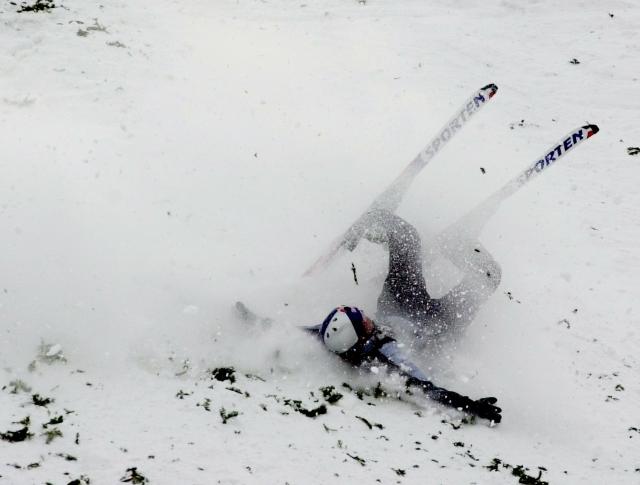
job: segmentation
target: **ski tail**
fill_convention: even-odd
[[[437,134],[394,180],[386,190],[380,194],[351,226],[333,242],[327,251],[323,254],[304,272],[302,276],[309,276],[327,267],[343,247],[352,251],[356,246],[362,234],[361,222],[366,214],[374,210],[386,210],[392,212],[396,211],[412,182],[421,171],[435,156],[488,101],[494,97],[498,90],[496,84],[490,83],[473,93],[440,130]]]
[[[477,238],[489,218],[494,215],[503,201],[523,186],[545,171],[577,146],[599,132],[599,127],[594,124],[587,124],[573,130],[550,147],[523,171],[461,218],[446,229],[438,239],[445,239],[457,233],[466,235],[470,237]]]

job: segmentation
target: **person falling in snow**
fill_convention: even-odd
[[[470,323],[481,306],[498,287],[501,277],[500,266],[481,245],[459,237],[442,245],[442,254],[464,273],[463,280],[442,298],[431,298],[427,290],[422,270],[422,250],[419,234],[414,227],[395,214],[379,210],[369,213],[353,232],[348,249],[352,251],[362,236],[373,242],[387,244],[389,252],[389,270],[377,302],[376,320],[383,322],[399,322],[417,338],[426,334],[428,339],[435,339],[461,331]],[[386,329],[376,323],[355,306],[340,306],[331,311],[321,324],[303,328],[319,337],[327,348],[355,367],[379,361],[407,378],[407,385],[420,388],[430,398],[440,403],[497,423],[501,422],[501,409],[496,405],[496,397],[487,397],[474,400],[469,397],[434,385],[427,376],[403,354],[397,342]]]

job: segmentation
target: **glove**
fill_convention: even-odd
[[[501,408],[496,406],[497,399],[494,397],[486,397],[474,401],[469,405],[468,410],[470,413],[484,419],[492,421],[499,424],[501,420]]]
[[[412,377],[407,380],[407,386],[415,385],[421,387],[427,396],[440,403],[491,421],[497,424],[501,421],[501,408],[495,406],[497,399],[493,397],[482,398],[474,401],[467,396],[435,386],[431,382],[422,380]]]

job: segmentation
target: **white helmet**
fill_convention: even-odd
[[[325,345],[332,351],[337,353],[341,353],[345,352],[354,346],[359,340],[355,329],[348,315],[344,312],[337,311],[329,321],[322,336]]]
[[[362,311],[355,307],[341,306],[334,309],[324,320],[321,329],[320,334],[325,345],[332,351],[340,354],[346,352],[354,347],[358,342],[363,341],[373,334],[374,328],[374,324]]]

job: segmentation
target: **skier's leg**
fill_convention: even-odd
[[[479,242],[460,237],[455,240],[442,241],[440,249],[441,253],[463,272],[464,276],[461,282],[446,295],[439,299],[441,306],[441,313],[448,326],[453,327],[456,331],[463,330],[473,319],[480,308],[497,289],[501,279],[501,268],[492,256]]]
[[[365,238],[377,243],[384,242],[389,248],[389,267],[382,291],[378,299],[378,315],[382,317],[387,316],[401,316],[415,321],[426,315],[430,308],[430,299],[422,272],[422,256],[420,236],[413,226],[398,216],[388,211],[374,211],[368,217],[368,224],[367,229],[364,233]]]

